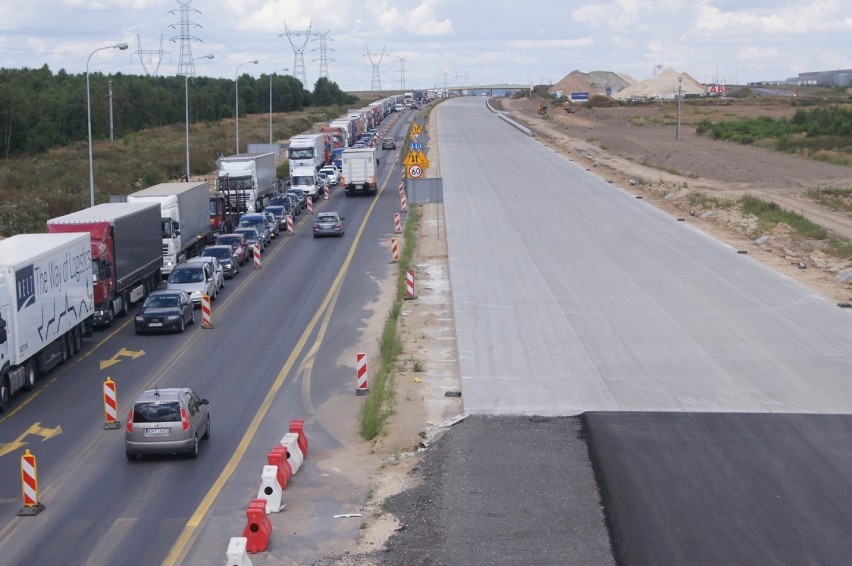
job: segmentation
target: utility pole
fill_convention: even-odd
[[[327,54],[329,51],[334,52],[335,50],[327,46],[328,41],[333,42],[333,38],[328,37],[330,30],[323,32],[315,32],[313,41],[318,41],[319,47],[313,49],[312,52],[319,51],[319,56],[317,59],[313,59],[312,62],[319,62],[319,78],[328,77],[328,61],[334,62],[334,59],[329,59]]]
[[[294,52],[293,76],[302,82],[303,87],[307,88],[307,83],[304,59],[304,51],[307,44],[313,35],[311,30],[312,22],[309,22],[308,29],[300,31],[293,31],[288,28],[285,20],[284,24],[285,30],[285,34],[279,34],[279,37],[286,36]],[[303,42],[300,38],[304,38]]]
[[[108,83],[109,109],[110,131],[110,143],[114,142],[114,134],[113,111],[113,98],[112,83],[111,79]]]
[[[681,140],[681,118],[682,96],[682,75],[678,76],[677,116],[676,140]]]
[[[400,64],[400,87],[403,92],[406,88],[405,81],[405,64],[408,57],[396,57]]]
[[[165,52],[163,48],[163,34],[160,35],[160,48],[157,50],[146,50],[142,48],[141,37],[137,33],[137,54],[143,67],[146,76],[157,75],[158,70]],[[153,72],[150,73],[145,63],[145,55],[151,56],[151,61],[154,62],[154,56],[157,56]]]
[[[171,39],[172,42],[180,38],[180,54],[179,65],[177,75],[181,76],[194,76],[195,74],[191,45],[192,40],[202,42],[199,38],[192,36],[189,31],[191,26],[198,27],[202,27],[198,24],[190,21],[190,12],[201,14],[199,10],[190,8],[191,0],[176,0],[179,6],[180,18],[180,36]],[[176,27],[173,23],[170,27]],[[169,13],[175,14],[174,10]]]
[[[384,46],[381,52],[370,52],[367,45],[365,55],[369,60],[372,66],[371,89],[373,91],[381,90],[380,67],[381,62],[385,54],[385,50]]]

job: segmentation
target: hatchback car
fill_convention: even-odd
[[[250,262],[253,256],[255,246],[259,246],[261,253],[265,247],[265,242],[260,237],[256,228],[235,228],[234,233],[242,234],[246,239],[250,250],[249,257]]]
[[[208,409],[208,400],[200,398],[194,391],[188,388],[156,388],[145,391],[136,398],[126,420],[125,431],[125,447],[127,460],[135,460],[142,454],[174,454],[183,453],[192,458],[197,458],[200,439],[209,439],[211,434],[210,416]]]
[[[231,233],[218,236],[215,242],[216,245],[232,245],[237,251],[239,265],[242,265],[249,259],[250,255],[249,245],[244,234],[235,234]]]
[[[321,168],[319,172],[321,173],[325,173],[329,180],[331,185],[335,186],[339,184],[340,173],[337,167],[333,165],[329,165]]]
[[[202,257],[212,257],[217,259],[222,268],[224,278],[233,278],[239,271],[239,262],[237,256],[237,251],[230,245],[213,245],[205,247],[202,253]]]
[[[316,238],[322,236],[335,236],[342,237],[344,233],[344,217],[340,216],[337,212],[323,212],[318,214],[314,217],[313,226],[313,237]]]
[[[221,263],[214,257],[201,255],[203,256],[194,257],[187,260],[183,263],[191,265],[198,264],[206,264],[211,267],[214,277],[214,281],[216,285],[216,294],[218,294],[224,286],[224,269]]]
[[[262,213],[249,213],[241,215],[239,222],[239,228],[255,228],[258,232],[263,243],[263,247],[268,246],[271,242],[271,235],[267,227],[267,223],[266,219]]]
[[[137,313],[134,320],[136,335],[148,332],[171,331],[184,332],[186,325],[194,323],[194,306],[188,293],[182,290],[163,290],[150,293]]]
[[[279,231],[286,231],[287,228],[286,223],[286,217],[288,213],[286,205],[267,205],[263,212],[268,212],[273,215],[277,224]],[[289,204],[289,200],[285,201]]]
[[[394,138],[389,137],[382,139],[382,149],[385,150],[395,150],[396,148],[396,144]]]
[[[184,262],[177,265],[170,274],[166,286],[166,290],[183,290],[189,294],[194,305],[200,306],[204,295],[208,296],[214,301],[219,289],[217,277],[214,273],[213,267],[208,263],[188,263]]]
[[[272,239],[276,239],[280,231],[279,227],[279,223],[272,212],[268,211],[265,208],[262,213],[266,221],[266,225]]]

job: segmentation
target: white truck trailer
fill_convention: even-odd
[[[218,192],[228,200],[231,207],[239,213],[252,212],[261,212],[270,199],[275,195],[276,175],[276,153],[269,152],[238,154],[219,158],[216,163],[218,168]]]
[[[163,280],[168,277],[175,265],[200,254],[206,244],[211,243],[212,229],[210,222],[210,201],[207,181],[186,183],[182,182],[162,183],[127,195],[127,202],[136,202],[159,203],[161,211],[161,220],[163,263],[161,271]]]
[[[92,274],[91,240],[89,233],[66,233],[62,234],[21,234],[0,241],[0,345],[0,411],[6,410],[12,394],[19,390],[32,390],[38,377],[82,350],[83,335],[90,335],[94,313]]]
[[[340,184],[344,187],[346,197],[356,194],[376,194],[378,189],[377,180],[377,164],[375,148],[349,148],[344,150],[342,154],[342,162],[343,166]]]

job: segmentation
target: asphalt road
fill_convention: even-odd
[[[462,392],[468,419],[452,427],[424,456],[419,472],[423,484],[390,499],[385,507],[403,523],[384,550],[369,557],[380,564],[808,564],[848,564],[852,461],[846,448],[852,433],[852,318],[845,310],[582,169],[499,120],[476,98],[445,101],[436,111]]]
[[[400,169],[384,158],[379,177],[392,188],[378,197],[345,198],[341,189],[333,189],[331,199],[317,203],[314,210],[338,210],[347,220],[346,236],[313,240],[307,213],[298,218],[294,237],[280,236],[264,254],[262,270],[245,266],[212,304],[214,329],[200,329],[200,320],[183,335],[135,336],[131,318],[120,319],[113,329],[99,332],[85,343],[84,353],[41,380],[33,393],[16,395],[0,421],[0,520],[0,562],[7,564],[102,564],[221,563],[229,537],[241,535],[248,501],[255,496],[267,450],[279,442],[291,418],[308,418],[312,450],[321,451],[334,441],[312,417],[317,406],[354,388],[353,370],[342,363],[338,354],[361,340],[361,321],[390,271],[388,245],[393,213],[399,210],[396,182]],[[108,376],[117,383],[120,419],[124,420],[134,397],[147,387],[187,385],[210,401],[212,438],[202,442],[198,460],[158,456],[128,463],[123,454],[123,430],[103,430],[102,381]],[[40,498],[47,510],[34,517],[16,517],[21,504],[18,460],[26,447],[38,457]],[[301,544],[314,546],[323,534],[307,532]],[[343,512],[333,495],[324,502],[327,509]],[[299,548],[279,546],[282,557]],[[306,471],[305,484],[318,481]],[[398,123],[393,131],[401,133],[406,125]]]

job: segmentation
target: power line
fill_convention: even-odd
[[[190,12],[201,14],[199,10],[190,8],[191,0],[176,0],[180,8],[176,11],[180,11],[180,36],[170,39],[174,42],[176,39],[180,39],[180,57],[177,75],[182,76],[195,76],[195,70],[192,53],[191,44],[192,40],[201,42],[201,39],[190,34],[190,27],[193,26],[200,28],[199,24],[190,21]],[[168,12],[174,14],[174,10]],[[175,28],[174,23],[170,27]]]
[[[405,91],[406,86],[405,79],[405,64],[408,57],[396,57],[400,64],[400,87],[402,91]]]
[[[372,66],[371,89],[374,91],[381,90],[380,67],[381,62],[385,54],[385,50],[384,46],[381,52],[370,52],[368,46],[365,54],[368,58]],[[375,57],[378,60],[374,60]]]
[[[327,53],[336,51],[334,49],[327,46],[328,41],[333,42],[334,39],[328,37],[330,30],[323,32],[315,32],[313,40],[319,42],[319,47],[312,50],[312,52],[319,51],[320,54],[318,59],[313,59],[312,62],[316,62],[319,61],[319,78],[328,77],[328,61],[334,62],[334,59],[329,59]]]
[[[294,53],[293,76],[302,82],[303,87],[307,87],[307,83],[304,59],[304,51],[306,46],[312,35],[311,28],[313,22],[309,22],[308,29],[301,31],[291,31],[287,26],[285,20],[284,24],[285,30],[285,34],[279,34],[279,36],[286,36],[293,49]],[[304,41],[298,41],[303,37]]]

